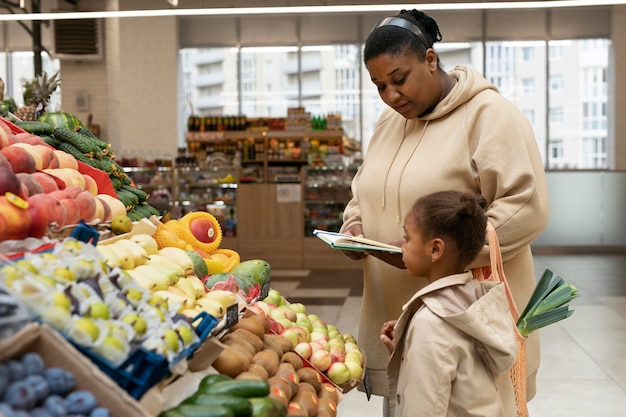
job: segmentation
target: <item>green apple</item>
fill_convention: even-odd
[[[90,305],[89,310],[89,316],[95,319],[101,319],[108,320],[110,317],[110,313],[109,308],[106,303],[100,301],[96,301]]]
[[[306,315],[306,306],[302,303],[290,303],[292,304],[287,304],[289,308],[293,310],[294,312],[299,313]]]
[[[331,381],[338,385],[341,385],[347,382],[351,379],[351,371],[349,367],[343,362],[336,361],[332,363],[328,368],[326,372]]]

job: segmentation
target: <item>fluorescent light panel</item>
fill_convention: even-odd
[[[21,21],[102,18],[147,17],[182,16],[231,16],[254,15],[307,14],[362,13],[396,12],[402,9],[417,9],[427,11],[476,10],[517,9],[547,9],[598,6],[625,5],[626,0],[544,0],[546,1],[508,2],[457,3],[422,4],[414,3],[408,4],[362,5],[312,6],[277,7],[208,8],[194,9],[167,9],[111,11],[75,12],[41,13],[29,14],[0,14],[0,21]]]

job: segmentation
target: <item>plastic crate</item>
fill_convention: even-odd
[[[191,345],[181,353],[173,363],[169,362],[166,357],[143,348],[138,348],[119,366],[115,367],[108,361],[90,350],[71,341],[74,346],[86,356],[131,396],[136,399],[140,399],[145,392],[165,378],[169,373],[169,367],[181,359],[191,357],[195,351],[209,335],[219,320],[205,312],[201,312],[192,320],[195,324],[199,319],[200,321],[194,329],[200,341]]]

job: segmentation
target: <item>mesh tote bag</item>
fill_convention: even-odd
[[[495,281],[504,283],[507,298],[510,309],[512,321],[516,336],[518,351],[518,355],[514,365],[510,368],[510,373],[515,393],[515,399],[517,407],[517,417],[528,417],[526,383],[526,353],[525,344],[526,338],[520,334],[516,324],[520,315],[512,295],[504,273],[501,250],[496,231],[492,224],[488,222],[487,227],[487,233],[490,252],[490,266],[483,267],[474,269],[474,278],[481,280]]]

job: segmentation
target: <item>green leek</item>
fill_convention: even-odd
[[[572,285],[559,276],[554,276],[552,271],[546,269],[538,283],[528,303],[522,313],[517,323],[517,327],[523,336],[527,336],[533,331],[564,319],[572,315],[574,310],[569,310],[569,303],[579,295],[577,288]]]

